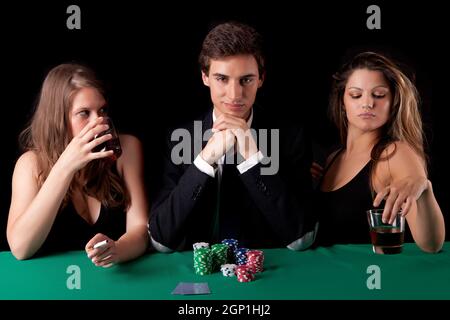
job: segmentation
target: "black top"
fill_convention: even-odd
[[[191,135],[190,163],[175,164],[171,159],[171,151],[179,142],[169,140],[165,155],[162,186],[152,205],[150,225],[150,233],[156,241],[169,248],[177,250],[192,249],[192,244],[199,241],[212,242],[219,241],[225,238],[236,238],[242,246],[257,248],[278,247],[284,246],[299,238],[310,229],[308,222],[311,214],[312,186],[310,171],[311,159],[311,146],[303,128],[295,124],[280,124],[274,120],[273,114],[266,116],[263,110],[259,109],[253,113],[252,127],[259,133],[259,129],[267,129],[269,151],[267,155],[277,162],[278,170],[273,174],[268,175],[262,174],[263,163],[258,164],[241,175],[235,165],[225,165],[222,177],[220,199],[218,199],[218,183],[217,175],[213,178],[199,170],[192,162],[201,150],[194,145],[204,147],[207,141],[202,141],[202,134],[212,126],[212,111],[208,112],[201,122],[200,128],[192,124],[184,127]],[[272,145],[270,132],[272,128],[278,129],[279,139]],[[214,221],[219,206],[218,227],[214,228]],[[217,238],[215,236],[214,230],[218,231]]]
[[[372,163],[371,159],[352,180],[337,190],[326,192],[320,191],[321,182],[316,193],[316,204],[318,205],[319,223],[319,229],[316,240],[316,244],[321,245],[370,243],[369,227],[367,218],[366,211],[373,208],[373,199],[370,183],[370,178]],[[336,158],[341,151],[338,151],[330,163],[324,171],[324,175]]]
[[[106,208],[101,205],[99,217],[96,222],[92,225],[77,213],[72,202],[69,202],[65,208],[58,212],[50,232],[45,241],[37,253],[38,255],[57,251],[84,250],[88,241],[92,239],[97,233],[101,233],[109,237],[115,241],[126,232],[126,211],[122,208]]]

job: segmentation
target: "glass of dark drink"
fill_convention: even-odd
[[[374,252],[380,254],[394,254],[401,253],[402,251],[404,241],[405,217],[398,213],[393,223],[391,224],[382,222],[383,209],[373,209],[367,211],[367,216],[369,224],[370,234]]]
[[[95,138],[98,138],[102,136],[107,134],[111,134],[112,138],[109,140],[99,145],[92,150],[95,152],[103,151],[107,151],[111,150],[115,153],[111,156],[112,160],[116,160],[120,157],[122,153],[122,149],[120,143],[119,136],[112,121],[110,117],[104,117],[104,119],[103,124],[107,124],[109,127],[108,129],[95,136]]]

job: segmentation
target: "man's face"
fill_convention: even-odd
[[[211,97],[214,107],[216,115],[227,114],[244,119],[248,118],[255,100],[258,88],[262,85],[263,81],[260,77],[256,60],[252,55],[237,55],[228,57],[218,60],[211,60],[210,65],[209,74],[202,73],[202,78],[205,85],[210,87]]]

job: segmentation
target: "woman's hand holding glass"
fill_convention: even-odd
[[[104,118],[100,117],[95,120],[95,121],[88,123],[78,135],[73,138],[59,158],[56,164],[72,173],[75,173],[84,167],[86,164],[95,159],[99,159],[113,156],[113,150],[94,152],[93,149],[97,146],[111,139],[112,137],[110,133],[102,136],[96,137],[100,133],[108,129],[108,125],[102,123]]]

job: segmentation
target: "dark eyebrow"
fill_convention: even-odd
[[[256,75],[254,74],[248,74],[241,77],[242,78],[249,78],[256,77]]]
[[[228,78],[229,76],[222,74],[218,73],[214,73],[213,76],[218,77],[224,77]]]
[[[256,75],[254,74],[247,74],[245,75],[244,75],[240,77],[241,79],[244,78],[249,78],[256,77]],[[219,73],[214,73],[213,76],[217,77],[221,77],[230,78],[228,77],[230,76]]]

